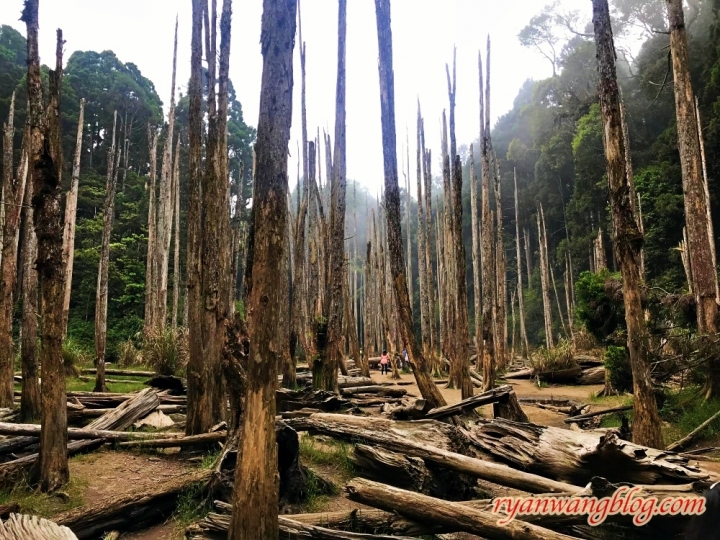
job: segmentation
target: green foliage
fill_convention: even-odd
[[[206,488],[206,483],[198,482],[191,485],[179,494],[175,511],[173,515],[174,521],[184,528],[191,524],[204,518],[212,509],[212,504],[209,498],[205,496]]]
[[[578,320],[598,341],[603,342],[621,327],[624,327],[624,306],[621,294],[618,296],[618,289],[621,285],[619,274],[613,274],[606,269],[598,273],[594,273],[586,271],[581,273],[579,278],[575,285],[576,301],[576,307],[575,316]]]
[[[187,329],[183,328],[174,329],[170,328],[153,330],[144,340],[142,354],[144,362],[152,367],[159,375],[174,375],[182,371],[187,364],[189,355],[188,344],[188,334]]]
[[[604,364],[608,373],[608,378],[614,390],[621,392],[632,392],[633,386],[633,380],[629,357],[626,348],[615,346],[609,346],[605,353]]]
[[[84,346],[73,338],[69,338],[64,341],[62,349],[63,360],[66,376],[71,377],[78,377],[80,368],[88,365],[92,365],[93,361],[92,353]]]
[[[662,407],[659,411],[661,419],[672,424],[674,429],[670,436],[670,442],[681,438],[694,430],[720,410],[720,399],[705,400],[703,395],[694,388],[688,388],[677,391],[666,391],[666,399]],[[720,434],[720,419],[716,419],[700,433],[700,440],[713,438]]]
[[[122,367],[126,367],[133,366],[142,362],[143,359],[141,351],[136,346],[132,339],[128,339],[120,344],[118,347],[118,364]]]
[[[541,347],[532,352],[530,361],[535,373],[550,372],[578,367],[573,358],[573,347],[571,342],[567,340],[561,340],[556,346],[549,349],[545,347]]]
[[[305,435],[300,438],[300,458],[311,464],[329,466],[336,470],[345,481],[351,478],[355,475],[354,465],[350,456],[353,450],[353,446],[349,444],[331,439],[323,439],[322,441],[315,437],[309,435]]]

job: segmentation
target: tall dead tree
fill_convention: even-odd
[[[337,388],[337,369],[344,360],[341,348],[343,308],[343,281],[345,277],[344,234],[346,198],[346,76],[345,72],[346,48],[347,0],[339,0],[338,23],[338,64],[336,94],[335,139],[332,166],[327,168],[331,178],[331,197],[329,230],[327,238],[328,252],[328,271],[326,285],[327,311],[327,339],[322,360],[314,364],[314,383],[316,388],[332,390]]]
[[[425,260],[426,252],[426,244],[427,240],[426,235],[427,228],[425,222],[426,217],[424,212],[422,196],[423,148],[422,142],[424,137],[423,133],[424,129],[419,100],[418,101],[417,130],[417,186],[418,208],[418,272],[420,284],[420,304],[419,302],[421,321],[421,339],[423,355],[427,357],[430,355],[430,336],[431,332],[430,325],[431,320],[429,296],[429,292],[427,288],[427,269]]]
[[[408,134],[406,143],[407,159],[407,171],[404,167],[403,173],[405,178],[406,200],[406,227],[407,249],[407,264],[406,273],[408,277],[408,283],[409,301],[412,308],[414,305],[413,277],[411,229],[411,207],[410,172],[409,149],[409,136]],[[419,239],[418,241],[418,250],[419,248]]]
[[[14,349],[12,335],[12,326],[15,290],[17,281],[17,256],[21,211],[27,175],[24,149],[21,153],[21,162],[15,175],[13,169],[14,105],[14,94],[12,95],[8,120],[4,125],[3,148],[3,204],[5,213],[4,218],[2,244],[2,280],[0,284],[0,407],[13,408]]]
[[[705,193],[699,132],[691,81],[687,39],[682,0],[666,0],[670,34],[670,44],[673,70],[678,142],[683,182],[684,202],[690,264],[693,277],[693,286],[697,307],[697,328],[699,334],[715,334],[717,330],[716,320],[718,308],[716,300],[717,278],[717,271],[713,264],[713,238],[709,237],[708,219],[709,211]],[[720,396],[720,360],[708,360],[709,373],[704,391],[707,399]]]
[[[278,279],[282,279],[287,221],[286,195],[288,190],[287,153],[292,115],[293,51],[296,22],[296,0],[264,0],[261,37],[263,68],[256,147],[257,157],[257,171],[253,204],[255,232],[252,257],[253,263],[248,308],[248,327],[252,361],[248,362],[242,434],[240,438],[234,488],[233,510],[229,534],[229,540],[276,540],[278,536],[278,504],[279,476],[277,470],[277,446],[275,432],[275,392],[282,344],[276,343],[275,336],[283,307]]]
[[[406,347],[421,394],[431,407],[442,406],[446,402],[434,383],[428,366],[418,344],[412,328],[412,315],[407,288],[407,283],[404,269],[400,220],[400,198],[398,182],[396,144],[394,80],[392,50],[392,36],[390,16],[390,0],[375,0],[379,53],[379,70],[385,186],[385,198],[387,210],[388,244],[390,252],[390,266],[393,284],[398,304],[398,319],[402,339]]]
[[[456,325],[456,274],[457,266],[454,260],[456,254],[454,248],[453,235],[455,230],[453,224],[454,215],[453,208],[453,186],[451,172],[451,164],[448,146],[447,121],[445,111],[443,111],[441,140],[443,191],[443,228],[442,233],[444,248],[445,269],[442,302],[444,306],[445,319],[444,332],[441,341],[441,351],[450,362],[450,370],[453,376],[449,377],[448,388],[454,388],[457,382],[456,369],[453,371],[453,362],[456,357],[454,350]]]
[[[599,95],[602,115],[607,173],[609,182],[610,202],[615,237],[616,255],[621,268],[630,358],[633,377],[634,410],[633,443],[658,448],[664,447],[655,397],[653,392],[647,355],[648,341],[640,295],[640,252],[643,242],[630,199],[630,188],[627,175],[626,159],[620,110],[620,101],[616,75],[615,60],[616,56],[607,0],[593,0],[593,21],[597,52],[599,79]]]
[[[189,345],[190,359],[188,365],[188,410],[186,433],[192,435],[206,432],[223,416],[224,404],[220,358],[225,336],[225,325],[229,312],[230,265],[229,232],[229,174],[227,144],[227,123],[232,0],[223,0],[220,22],[220,47],[218,64],[217,37],[217,6],[214,0],[209,8],[204,0],[194,0],[191,47],[191,73],[188,91],[189,97],[189,138],[190,148],[187,268]],[[202,42],[203,13],[205,17],[205,34],[207,70],[207,133],[204,161],[202,157]]]
[[[552,306],[550,296],[550,282],[549,267],[547,249],[547,239],[544,234],[544,227],[542,215],[542,205],[540,204],[536,217],[538,232],[538,241],[539,247],[541,287],[543,304],[544,323],[546,347],[549,349],[553,347],[554,343],[552,327]]]
[[[95,392],[107,392],[105,381],[105,362],[107,330],[108,284],[110,245],[111,234],[114,217],[114,208],[118,174],[121,152],[116,149],[116,135],[117,111],[115,111],[113,125],[111,146],[108,151],[105,200],[103,207],[103,225],[96,295],[95,322],[95,359],[96,375]]]
[[[493,252],[494,226],[493,218],[490,208],[491,151],[490,136],[490,119],[489,103],[489,93],[485,97],[483,76],[482,57],[480,51],[478,56],[479,76],[481,162],[482,166],[481,188],[482,214],[482,233],[481,237],[482,253],[482,361],[483,392],[494,388],[495,366],[495,353],[493,323],[493,309],[495,302],[496,266]]]
[[[517,174],[514,170],[514,190],[516,230],[516,248],[517,278],[518,282],[517,286],[517,290],[520,325],[520,336],[522,340],[523,349],[525,357],[529,359],[529,345],[526,331],[523,288],[522,273],[522,263],[520,239],[519,212],[519,206],[517,180]]]
[[[507,344],[508,340],[506,263],[503,232],[503,217],[501,191],[501,179],[497,157],[493,149],[492,155],[494,179],[496,230],[495,244],[496,284],[496,304],[495,327],[498,338],[496,342],[496,356],[504,367],[507,362]],[[490,78],[487,79],[486,94],[490,94]],[[490,66],[488,57],[487,69],[489,74]],[[488,51],[490,46],[488,41]]]
[[[708,232],[710,240],[712,263],[713,268],[717,268],[717,259],[714,230],[710,209],[710,203],[709,182],[706,161],[704,139],[702,129],[702,125],[698,100],[697,96],[695,96],[695,109],[701,159],[703,176],[703,183],[707,214],[706,213]],[[720,304],[720,283],[716,278],[716,299],[718,304]],[[640,195],[638,193],[638,209],[640,213],[640,218],[641,230],[645,231],[642,227],[642,216]]]
[[[73,164],[72,177],[70,191],[66,194],[65,217],[63,233],[63,258],[66,270],[63,309],[63,337],[67,332],[72,285],[74,258],[75,231],[77,214],[77,205],[81,159],[82,142],[84,123],[84,113],[85,99],[81,98],[80,106],[76,142]]]
[[[23,210],[23,235],[21,244],[22,248],[22,312],[21,335],[21,358],[22,380],[19,421],[25,423],[33,423],[40,418],[41,410],[41,401],[40,386],[38,377],[39,373],[37,362],[38,285],[37,272],[35,268],[37,257],[37,238],[33,224],[33,211],[32,206],[25,204]],[[26,182],[24,200],[31,201],[33,193],[33,182]]]
[[[155,314],[153,318],[157,329],[164,330],[167,322],[167,302],[169,267],[169,259],[172,234],[173,214],[175,203],[173,199],[173,182],[174,178],[173,159],[174,128],[175,120],[175,89],[177,54],[177,45],[178,23],[176,18],[170,103],[168,115],[168,127],[164,146],[156,217],[155,268],[158,273],[153,276],[157,283],[153,287],[156,291],[156,297],[154,303]]]
[[[475,323],[474,327],[476,350],[480,351],[482,342],[481,283],[481,258],[480,235],[480,210],[478,207],[478,192],[479,188],[476,170],[475,171],[474,148],[471,144],[469,157],[470,161],[470,180],[471,212],[472,246],[473,282],[474,300],[474,315]]]
[[[425,149],[424,132],[424,128],[421,139],[422,152],[423,154],[423,173],[425,205],[424,210],[425,232],[425,240],[424,244],[425,250],[424,256],[425,264],[425,276],[427,292],[427,314],[429,330],[428,342],[429,352],[429,361],[432,366],[436,353],[436,327],[435,308],[436,304],[435,299],[435,285],[433,279],[435,272],[432,262],[432,206],[431,202],[432,196],[432,167],[431,150]]]
[[[179,163],[180,159],[180,137],[177,138],[175,157],[173,172],[173,191],[172,198],[174,207],[173,216],[174,214],[173,236],[174,240],[173,245],[174,256],[173,261],[173,293],[172,316],[172,328],[177,330],[178,324],[179,302],[180,274],[180,171]],[[234,295],[230,300],[234,300]],[[242,198],[240,194],[238,198]],[[235,275],[233,273],[233,281]]]
[[[62,319],[65,269],[62,256],[63,217],[60,203],[62,160],[60,125],[60,93],[62,78],[62,53],[64,43],[61,30],[57,30],[56,67],[49,72],[49,97],[46,111],[43,107],[38,41],[38,0],[26,0],[21,19],[27,26],[27,66],[29,145],[29,173],[33,183],[33,205],[35,230],[38,240],[38,254],[36,266],[40,288],[41,345],[42,397],[41,428],[38,467],[39,486],[42,491],[53,491],[68,482],[69,476],[67,453],[67,412],[65,378],[62,355]]]
[[[155,305],[157,294],[155,277],[157,273],[155,256],[156,246],[156,191],[157,169],[157,153],[158,135],[157,130],[148,125],[147,129],[149,150],[149,159],[150,163],[148,189],[149,193],[148,220],[148,234],[145,281],[144,336],[147,338],[155,327]]]

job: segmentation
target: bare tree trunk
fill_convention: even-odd
[[[492,151],[496,210],[495,216],[497,221],[496,230],[495,248],[496,266],[496,329],[499,338],[496,343],[496,357],[500,359],[501,365],[505,366],[507,362],[507,344],[508,340],[507,321],[507,298],[506,265],[503,234],[503,215],[501,193],[501,182],[499,168],[494,150]],[[489,76],[486,91],[489,96],[490,87]],[[488,77],[490,67],[488,60]]]
[[[712,247],[713,239],[709,237],[708,222],[709,209],[706,198],[702,170],[702,160],[697,119],[694,108],[694,99],[689,68],[687,38],[682,4],[682,0],[666,0],[667,11],[670,29],[670,41],[673,70],[679,152],[681,163],[690,266],[693,274],[693,284],[697,307],[697,328],[699,334],[714,334],[717,330],[716,320],[718,307],[716,302],[717,292],[717,269],[713,266]],[[720,363],[716,360],[708,360],[709,374],[705,387],[706,399],[720,396]]]
[[[47,111],[43,111],[38,42],[38,0],[27,0],[21,17],[27,27],[27,49],[28,121],[30,134],[29,149],[29,167],[33,184],[33,199],[34,221],[38,242],[37,270],[40,287],[42,329],[41,334],[42,404],[40,445],[38,465],[40,490],[53,491],[69,481],[67,453],[67,429],[65,377],[62,358],[62,319],[65,270],[62,257],[63,217],[60,210],[60,195],[62,160],[59,105],[62,76],[62,52],[64,43],[61,30],[57,30],[56,69],[49,72],[50,87]]]
[[[2,258],[2,280],[0,284],[0,407],[13,408],[14,347],[12,337],[12,329],[14,298],[17,281],[17,257],[20,219],[28,167],[25,161],[25,148],[21,153],[21,163],[15,176],[13,176],[14,97],[14,93],[11,99],[8,121],[4,126],[3,151],[3,205],[5,213],[3,231]]]
[[[536,215],[538,232],[538,238],[540,262],[541,288],[542,292],[546,347],[549,349],[553,347],[554,343],[552,327],[552,321],[550,293],[549,289],[550,285],[550,280],[548,263],[547,258],[547,240],[543,233],[542,206],[541,204]]]
[[[523,231],[525,246],[525,253],[527,274],[528,286],[530,285],[532,273],[532,265],[531,258],[532,260],[531,249],[529,231],[528,227],[524,227]]]
[[[172,316],[172,327],[175,331],[178,326],[179,300],[180,276],[180,177],[179,169],[180,153],[180,138],[179,136],[176,145],[175,160],[173,174],[173,193],[172,197],[174,206],[174,229],[173,234],[174,240],[173,249],[174,253],[173,264],[173,293]],[[229,300],[234,301],[234,294]],[[233,273],[233,284],[235,279],[235,273]],[[241,193],[237,198],[241,198]]]
[[[409,148],[409,135],[406,146],[407,154],[407,171],[404,170],[406,194],[406,226],[407,248],[407,264],[406,273],[408,277],[408,287],[409,299],[411,308],[414,308],[413,274],[412,269],[412,253],[411,230],[411,202]],[[418,251],[419,249],[419,238],[418,240]]]
[[[23,423],[34,423],[41,416],[41,399],[37,361],[37,341],[38,279],[35,265],[37,258],[37,238],[33,225],[33,210],[31,205],[24,205],[22,252],[22,313],[21,346],[22,382],[19,421]],[[24,200],[32,201],[33,187],[32,182],[26,182]]]
[[[248,363],[243,430],[239,445],[234,487],[233,510],[228,539],[233,540],[276,540],[278,536],[278,506],[279,476],[277,470],[277,446],[275,432],[275,394],[279,351],[273,343],[282,307],[278,283],[283,277],[287,214],[286,195],[288,189],[287,152],[292,115],[293,49],[297,5],[295,0],[264,0],[261,37],[263,57],[263,70],[256,149],[257,153],[257,175],[253,202],[255,227],[252,279],[248,308],[248,327],[252,361]]]
[[[423,146],[423,122],[421,114],[420,105],[418,100],[417,131],[417,186],[418,208],[418,269],[420,285],[420,300],[419,304],[421,319],[421,339],[423,356],[430,356],[430,336],[431,332],[430,325],[431,321],[430,316],[430,308],[427,274],[427,266],[425,261],[427,240],[426,235],[427,230],[425,222],[426,217],[424,213],[422,196]]]
[[[480,210],[478,207],[478,181],[475,168],[474,151],[473,145],[471,145],[469,154],[470,164],[470,176],[471,182],[470,186],[471,206],[472,248],[473,280],[474,302],[474,329],[476,349],[479,353],[482,343],[482,335],[481,266],[480,228],[479,217]]]
[[[157,294],[155,277],[157,272],[155,266],[156,234],[156,210],[155,206],[156,196],[157,154],[158,135],[157,130],[147,125],[150,164],[149,177],[148,235],[145,284],[145,301],[144,336],[147,338],[155,327],[155,306]],[[188,223],[192,224],[188,215]]]
[[[522,262],[521,253],[519,219],[519,206],[517,182],[517,175],[514,170],[515,204],[516,232],[516,254],[518,281],[517,291],[520,323],[520,334],[522,341],[525,358],[529,359],[529,345],[526,331],[525,316],[521,260]]]
[[[173,165],[173,154],[175,111],[175,89],[177,54],[177,43],[178,23],[176,18],[170,105],[168,115],[168,128],[163,153],[163,159],[161,172],[156,229],[157,241],[155,247],[155,267],[159,273],[155,275],[157,295],[154,307],[156,314],[154,318],[156,327],[161,330],[165,329],[167,322],[167,301],[170,251],[174,204],[173,195],[174,172]]]
[[[696,122],[697,122],[699,145],[702,165],[704,193],[705,197],[707,225],[712,259],[712,267],[717,269],[717,260],[714,230],[711,214],[711,208],[709,188],[708,175],[706,163],[704,140],[702,130],[702,125],[697,95],[695,101]],[[716,302],[720,305],[720,282],[715,278],[716,290]],[[640,197],[638,193],[638,208],[640,215],[641,232],[645,232],[642,226],[642,215],[640,205]]]
[[[435,361],[437,346],[436,342],[437,338],[435,311],[436,304],[435,299],[435,285],[433,279],[435,272],[432,262],[432,175],[431,171],[432,163],[430,150],[425,150],[424,134],[422,138],[423,160],[424,191],[425,203],[424,211],[425,229],[425,251],[424,255],[425,259],[425,276],[427,292],[427,315],[429,326],[429,334],[428,338],[429,348],[429,361],[431,366]]]
[[[105,381],[105,363],[107,328],[108,284],[110,243],[114,213],[115,196],[117,185],[117,171],[120,161],[120,152],[116,151],[116,135],[117,111],[115,111],[114,116],[111,147],[108,152],[107,167],[106,193],[103,208],[103,229],[98,271],[95,316],[95,359],[96,375],[95,392],[107,392]]]
[[[656,401],[653,393],[647,356],[648,339],[640,297],[640,250],[643,241],[629,200],[630,190],[627,174],[625,149],[620,114],[620,102],[615,69],[615,52],[607,0],[593,0],[593,22],[597,49],[598,67],[600,76],[599,93],[604,129],[605,151],[617,257],[621,267],[631,367],[633,375],[634,411],[633,443],[662,449],[663,443]]]
[[[414,335],[412,325],[412,316],[404,270],[400,221],[400,199],[397,172],[396,142],[395,137],[394,81],[392,53],[392,36],[390,20],[390,0],[375,0],[379,53],[379,69],[385,184],[385,198],[387,210],[388,242],[392,280],[398,304],[398,317],[402,339],[406,346],[420,392],[432,408],[444,405],[445,401],[433,381],[427,364]]]
[[[571,266],[570,263],[569,252],[566,256],[566,265],[564,277],[565,296],[569,331],[572,342],[575,344],[574,324],[574,311],[571,299],[571,292],[573,287]]]
[[[495,367],[495,354],[493,324],[493,307],[495,303],[495,263],[493,255],[493,249],[494,225],[490,208],[490,180],[491,176],[490,159],[490,118],[489,103],[485,106],[482,58],[479,52],[478,60],[479,70],[480,122],[480,135],[482,170],[481,184],[482,216],[481,234],[482,258],[482,359],[483,391],[488,391],[494,387]]]
[[[74,252],[75,232],[81,158],[82,140],[84,124],[84,111],[85,101],[83,97],[80,102],[80,107],[75,151],[74,155],[72,177],[70,190],[66,196],[65,215],[65,223],[63,231],[63,258],[66,267],[65,288],[63,307],[63,338],[67,333],[72,285],[72,280],[74,260]]]

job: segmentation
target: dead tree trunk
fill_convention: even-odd
[[[495,366],[495,354],[493,324],[493,308],[495,301],[495,266],[493,252],[494,225],[490,208],[490,180],[491,176],[490,161],[490,118],[489,103],[485,104],[482,58],[479,52],[478,61],[479,67],[480,125],[480,135],[482,170],[481,186],[482,192],[482,233],[481,237],[482,251],[482,342],[478,344],[482,349],[482,361],[483,391],[488,391],[494,387]]]
[[[22,246],[22,313],[21,346],[22,386],[19,421],[24,423],[33,422],[41,416],[41,397],[38,377],[37,354],[37,340],[38,280],[35,265],[37,258],[37,238],[33,225],[33,213],[32,206],[24,205],[23,233]],[[32,182],[26,182],[24,201],[32,201]]]
[[[615,238],[616,254],[621,268],[631,366],[633,375],[634,411],[633,442],[661,449],[663,445],[656,400],[653,392],[647,356],[648,340],[640,294],[640,252],[643,242],[633,211],[633,206],[629,200],[630,192],[627,175],[625,150],[620,115],[620,102],[616,76],[614,45],[607,0],[593,0],[593,22],[597,49],[598,67],[600,77],[599,92],[604,128],[604,142]]]
[[[717,272],[713,264],[711,243],[715,241],[709,235],[707,218],[709,211],[705,195],[697,118],[694,109],[694,101],[689,66],[687,38],[682,4],[682,0],[666,0],[669,25],[677,122],[678,142],[682,173],[686,223],[690,264],[693,276],[693,285],[697,306],[697,329],[700,334],[714,334],[717,330],[716,319],[718,307],[716,302]],[[706,399],[720,396],[720,362],[716,360],[708,360],[709,373],[705,388]]]
[[[173,174],[173,196],[172,196],[174,208],[174,228],[173,232],[174,240],[173,249],[174,253],[173,266],[173,293],[172,316],[172,327],[175,331],[178,326],[179,302],[180,274],[180,175],[179,171],[180,151],[180,138],[179,136],[176,145],[175,160]],[[233,273],[233,284],[235,279],[235,273]],[[230,299],[234,301],[234,294]],[[242,195],[237,196],[240,199]]]
[[[550,297],[550,280],[548,263],[547,258],[547,240],[543,233],[543,225],[541,216],[542,212],[542,206],[541,204],[536,215],[538,232],[538,236],[540,263],[541,285],[543,305],[544,322],[546,347],[549,349],[553,347],[554,343],[552,327],[552,307]]]
[[[423,356],[430,356],[430,336],[431,332],[430,303],[428,297],[429,293],[427,285],[427,266],[425,261],[427,240],[426,235],[427,230],[425,222],[425,217],[422,198],[422,184],[423,180],[422,176],[423,164],[423,122],[421,114],[419,100],[418,103],[417,130],[417,186],[418,208],[418,269],[420,285],[420,300],[419,304],[421,319],[421,339]]]
[[[397,173],[396,141],[394,97],[394,81],[392,51],[392,36],[390,20],[390,0],[375,0],[379,51],[379,69],[385,185],[385,197],[387,209],[388,243],[392,279],[398,306],[398,319],[402,339],[406,346],[420,392],[432,407],[444,406],[445,401],[433,381],[427,364],[415,337],[412,326],[412,315],[404,272],[400,218],[400,198]]]
[[[437,348],[436,339],[437,334],[436,327],[435,308],[436,304],[435,297],[435,285],[433,279],[435,272],[432,262],[432,175],[431,171],[432,163],[430,150],[425,150],[424,134],[421,138],[421,144],[423,152],[423,167],[425,204],[424,209],[425,231],[425,274],[427,293],[427,315],[429,326],[429,334],[428,338],[429,350],[429,360],[431,366],[434,362]]]
[[[190,198],[192,211],[188,216],[188,267],[190,360],[188,364],[188,415],[185,434],[193,435],[205,432],[224,416],[223,381],[220,361],[225,335],[225,323],[229,314],[230,267],[229,230],[229,175],[227,145],[227,118],[228,108],[231,0],[223,0],[220,22],[220,41],[219,62],[217,66],[216,25],[217,16],[215,2],[206,25],[206,45],[208,69],[208,95],[207,99],[208,131],[205,154],[205,168],[202,172],[201,148],[202,118],[200,109],[201,89],[199,82],[201,67],[201,33],[201,16],[193,11],[193,33],[191,61],[190,102]],[[220,68],[216,81],[216,67]]]
[[[228,539],[233,540],[276,540],[278,533],[277,516],[279,485],[275,428],[275,391],[280,351],[272,344],[283,308],[278,280],[283,278],[287,214],[286,200],[288,187],[287,152],[292,114],[293,54],[297,5],[295,0],[264,0],[261,37],[263,68],[256,149],[257,157],[257,172],[253,202],[255,229],[252,278],[248,307],[248,327],[252,361],[248,362],[243,431],[239,444],[234,487],[233,514]]]
[[[13,176],[14,94],[12,95],[8,120],[4,127],[3,150],[3,196],[4,218],[2,244],[2,280],[0,284],[0,407],[13,407],[13,389],[14,349],[12,335],[12,329],[14,298],[18,272],[17,259],[19,228],[27,175],[27,166],[25,162],[25,151],[21,152],[21,162],[17,174]]]
[[[521,247],[520,242],[519,211],[519,207],[517,181],[517,175],[514,170],[515,202],[516,234],[516,255],[518,282],[517,290],[519,311],[520,327],[520,331],[525,357],[529,359],[529,345],[526,330],[525,320],[524,299],[523,292]]]
[[[81,160],[82,140],[84,124],[84,113],[85,99],[81,98],[75,151],[74,155],[72,177],[70,190],[66,196],[65,213],[65,222],[63,232],[63,258],[66,270],[63,309],[63,338],[67,333],[72,284],[72,280],[74,260],[74,250],[77,203]]]
[[[155,264],[156,236],[156,211],[155,207],[156,195],[157,156],[158,132],[149,125],[147,126],[150,166],[148,191],[149,189],[148,226],[148,237],[146,263],[145,288],[144,333],[145,338],[149,337],[150,333],[155,327],[155,304],[157,293],[155,288],[156,282],[155,278],[156,272]],[[188,223],[192,224],[189,215]]]
[[[98,275],[96,298],[95,321],[95,359],[96,375],[95,392],[107,392],[105,381],[105,363],[107,328],[108,286],[110,243],[114,213],[115,196],[117,185],[117,171],[120,161],[120,153],[116,149],[116,134],[117,112],[115,110],[114,117],[111,146],[108,153],[107,164],[107,170],[106,193],[103,208],[103,226]]]
[[[51,491],[65,484],[70,479],[66,452],[67,433],[65,375],[62,358],[62,319],[65,270],[62,258],[63,217],[60,210],[60,194],[62,163],[59,108],[62,76],[62,52],[64,43],[61,30],[57,30],[56,69],[49,72],[50,88],[47,111],[43,111],[38,42],[38,0],[27,0],[21,18],[27,25],[28,93],[28,120],[30,133],[29,166],[33,183],[33,196],[34,221],[38,242],[37,270],[40,287],[42,330],[41,335],[42,405],[39,463],[39,483],[42,491]]]
[[[695,98],[695,108],[699,142],[700,153],[702,166],[704,191],[707,214],[706,215],[707,220],[708,234],[710,241],[712,267],[717,269],[717,258],[715,242],[714,227],[712,222],[710,197],[708,175],[706,162],[705,149],[699,105],[697,95]],[[640,195],[637,193],[638,201],[638,208],[641,231],[644,232]],[[720,283],[716,278],[716,301],[720,305]]]
[[[475,168],[474,151],[473,145],[470,145],[470,176],[471,182],[470,186],[471,206],[472,248],[473,280],[474,302],[474,329],[476,348],[478,352],[481,350],[482,340],[482,335],[481,266],[480,225],[480,210],[478,207],[478,191],[479,187]]]

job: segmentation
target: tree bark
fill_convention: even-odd
[[[474,329],[476,348],[477,352],[481,350],[482,342],[482,299],[481,276],[482,269],[481,264],[480,217],[480,209],[478,206],[478,192],[479,188],[474,157],[474,148],[471,144],[469,157],[470,163],[470,180],[471,214],[472,240],[473,287],[474,295]]]
[[[422,178],[424,154],[423,146],[424,130],[419,101],[418,102],[417,131],[417,186],[418,208],[418,272],[420,284],[420,297],[421,335],[422,351],[424,356],[429,356],[431,351],[430,340],[431,328],[430,330],[431,319],[427,273],[426,256],[427,228],[425,222],[426,218],[424,212],[422,196]]]
[[[699,133],[690,74],[687,38],[683,11],[682,0],[666,0],[669,25],[677,124],[678,144],[682,173],[685,211],[690,265],[693,276],[693,284],[697,307],[697,329],[700,334],[714,334],[717,330],[716,320],[718,308],[716,300],[717,282],[717,271],[713,264],[712,256],[714,239],[709,237],[708,222],[709,209],[705,194]],[[720,361],[710,359],[708,363],[709,373],[705,387],[706,400],[720,395]]]
[[[520,326],[520,331],[525,357],[529,359],[529,346],[526,329],[523,286],[522,275],[522,263],[520,239],[519,214],[518,189],[517,186],[517,174],[514,170],[515,215],[516,221],[516,255],[518,282],[518,299]]]
[[[74,155],[72,177],[70,190],[66,196],[65,213],[65,220],[63,232],[63,258],[66,270],[64,299],[63,306],[63,337],[66,337],[69,315],[69,311],[72,287],[72,281],[74,258],[75,231],[77,214],[77,204],[81,159],[82,142],[84,123],[84,113],[85,99],[81,98],[75,151]]]
[[[41,333],[42,411],[41,421],[42,427],[39,456],[39,482],[41,491],[51,491],[68,482],[69,474],[66,450],[67,434],[65,375],[62,358],[62,319],[65,270],[62,258],[62,239],[63,221],[60,209],[60,194],[62,163],[59,108],[62,76],[62,51],[64,43],[61,30],[57,30],[56,69],[50,71],[50,88],[47,112],[43,111],[38,42],[38,0],[27,0],[21,18],[27,25],[28,91],[28,114],[30,134],[29,167],[33,184],[33,196],[34,221],[38,242],[37,270],[40,287],[42,329]]]
[[[546,348],[550,349],[554,346],[554,342],[552,326],[552,307],[550,297],[550,287],[549,264],[547,258],[547,240],[544,234],[544,226],[542,217],[542,206],[541,204],[536,215],[537,224],[540,262],[541,286],[542,293]]]
[[[157,153],[158,135],[157,130],[148,125],[147,127],[150,165],[149,176],[148,237],[146,263],[145,285],[144,336],[147,340],[155,326],[155,306],[157,294],[155,277],[157,272],[155,265],[156,235],[156,188],[157,166]],[[189,214],[188,223],[192,224]]]
[[[12,329],[14,298],[18,272],[17,259],[19,228],[28,167],[26,163],[25,147],[21,153],[21,162],[16,175],[13,176],[14,99],[14,98],[14,93],[11,99],[9,118],[4,126],[3,149],[3,202],[4,214],[1,266],[2,270],[2,281],[0,285],[0,407],[13,407],[13,399],[14,347],[12,337]]]
[[[627,175],[625,150],[620,113],[620,101],[617,83],[615,63],[615,52],[607,0],[593,0],[593,22],[597,49],[598,69],[600,74],[599,91],[604,131],[604,142],[617,258],[621,267],[630,359],[633,377],[634,409],[633,442],[647,446],[661,448],[663,444],[657,405],[653,391],[647,356],[648,340],[640,294],[640,253],[643,242],[629,199],[630,193]]]
[[[21,400],[19,418],[19,422],[31,422],[40,418],[41,410],[41,399],[37,360],[37,342],[38,278],[35,266],[37,258],[37,238],[33,225],[33,210],[31,205],[24,205],[24,215],[22,249],[22,308],[21,353],[22,377]],[[32,201],[33,189],[32,182],[26,182],[24,201]]]
[[[490,161],[490,129],[489,102],[486,110],[485,103],[482,58],[479,52],[478,58],[479,74],[480,117],[480,136],[482,171],[481,187],[482,213],[481,237],[482,255],[481,263],[482,269],[482,341],[477,344],[482,347],[482,361],[483,391],[488,391],[494,387],[495,368],[495,354],[493,324],[493,308],[495,301],[495,264],[493,254],[494,225],[490,208],[490,180],[491,176]]]
[[[229,536],[231,540],[278,539],[277,509],[279,488],[277,466],[277,446],[275,432],[275,389],[277,385],[278,362],[282,345],[273,343],[282,307],[277,280],[282,278],[287,222],[287,152],[292,114],[293,56],[297,4],[295,0],[264,0],[261,39],[263,58],[263,71],[256,147],[257,169],[253,202],[253,214],[255,230],[252,277],[247,313],[251,359],[248,363],[242,435],[239,444],[234,487],[233,514]]]
[[[385,198],[387,209],[388,243],[390,255],[390,267],[394,289],[399,308],[398,317],[402,339],[408,351],[410,362],[422,396],[433,407],[445,405],[445,401],[434,383],[428,366],[415,337],[412,326],[412,315],[404,270],[400,221],[400,199],[398,182],[395,132],[394,81],[392,51],[392,36],[390,18],[390,0],[375,0],[379,50],[380,54],[379,69],[382,123],[382,132],[385,182]]]
[[[174,240],[173,248],[174,252],[173,267],[173,293],[172,316],[172,327],[175,331],[178,326],[179,302],[180,276],[180,176],[179,172],[180,150],[180,137],[178,136],[176,147],[174,168],[173,175],[173,182],[174,228],[173,232]],[[230,300],[234,302],[234,293]],[[242,199],[242,194],[239,194],[238,199]],[[235,280],[235,273],[233,273],[233,280]]]
[[[424,198],[425,196],[424,216],[425,224],[425,251],[424,255],[425,259],[425,276],[427,292],[427,314],[429,330],[428,342],[429,346],[429,356],[428,360],[431,366],[432,366],[436,357],[436,335],[437,337],[435,310],[436,305],[435,296],[435,287],[433,279],[435,272],[432,262],[432,174],[431,169],[432,165],[431,150],[425,150],[424,133],[423,128],[423,135],[421,139],[423,154]]]
[[[107,167],[106,193],[103,208],[103,228],[98,273],[95,313],[95,354],[96,380],[94,392],[107,392],[105,381],[105,363],[107,328],[108,288],[109,261],[112,226],[114,218],[114,207],[118,173],[117,169],[119,165],[121,152],[116,151],[116,134],[117,110],[114,115],[111,147],[108,152]]]

